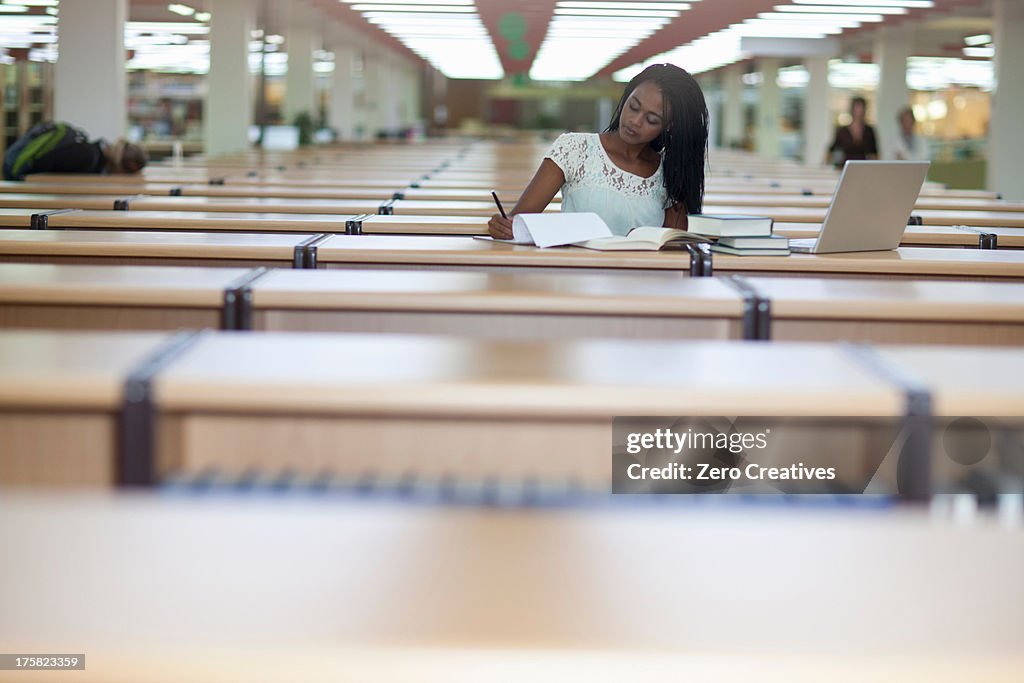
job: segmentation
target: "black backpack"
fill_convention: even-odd
[[[42,122],[33,127],[7,150],[3,162],[3,179],[21,181],[32,169],[33,161],[64,146],[75,143],[88,142],[88,135],[83,131],[63,122]]]

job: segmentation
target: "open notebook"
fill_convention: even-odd
[[[545,247],[573,245],[590,249],[606,251],[657,251],[670,245],[688,242],[710,242],[708,238],[681,230],[677,230],[661,227],[637,227],[625,236],[614,235],[605,222],[596,213],[582,212],[565,213],[519,214],[513,218],[513,239],[496,241]]]

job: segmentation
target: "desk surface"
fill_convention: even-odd
[[[133,369],[149,354],[155,350],[169,335],[156,333],[29,332],[5,331],[0,334],[0,406],[12,408],[43,407],[55,408],[111,410],[118,406],[123,394],[123,383],[129,371]]]
[[[720,272],[774,272],[839,273],[982,277],[1024,278],[1024,252],[1016,250],[994,250],[903,247],[896,250],[831,254],[794,254],[784,257],[738,256],[715,253],[713,259],[714,269]]]
[[[1019,529],[1000,528],[988,518],[957,526],[917,510],[846,510],[671,506],[608,509],[504,510],[354,503],[155,496],[88,497],[65,493],[55,495],[8,494],[0,502],[0,535],[19,549],[0,565],[0,599],[6,607],[0,637],[12,651],[43,652],[56,641],[74,643],[87,655],[87,668],[73,678],[108,683],[343,681],[612,680],[821,681],[1018,681],[1022,663],[1018,618],[1024,594],[1018,574],[1024,558]],[[33,672],[31,680],[67,681],[67,672]],[[681,590],[711,584],[719,590]]]
[[[134,211],[77,211],[48,217],[48,227],[61,229],[76,228],[127,230],[138,229],[265,232],[300,232],[311,233],[326,232],[345,233],[346,221],[356,215],[265,213],[249,213],[186,211]]]
[[[0,208],[27,208],[41,210],[70,209],[113,210],[115,201],[125,198],[121,195],[79,195],[43,194],[1,193],[0,198]]]
[[[980,235],[972,230],[964,230],[951,225],[933,225],[931,226],[906,226],[901,242],[901,245],[978,247]],[[822,225],[813,223],[776,222],[773,227],[775,234],[795,239],[806,238],[816,238],[820,233]],[[1024,248],[1024,229],[1011,227],[986,227],[973,229],[997,235],[999,247],[1014,248]]]
[[[26,303],[64,304],[223,307],[224,290],[232,283],[251,270],[242,268],[197,268],[150,266],[110,266],[23,264],[0,264],[0,303]]]
[[[183,354],[155,381],[157,404],[169,411],[237,410],[292,414],[298,412],[355,412],[363,415],[504,416],[580,419],[602,419],[619,414],[839,415],[902,415],[904,401],[900,391],[865,369],[844,348],[833,345],[793,344],[620,341],[512,342],[437,337],[268,333],[258,334],[209,334]],[[780,400],[780,387],[785,387],[785,400]]]
[[[1024,211],[930,210],[914,208],[913,214],[921,217],[924,225],[968,225],[976,227],[998,226],[1013,227],[1024,227]],[[736,214],[770,216],[779,222],[816,223],[820,224],[824,221],[826,210],[819,208],[784,207],[762,206],[746,206],[720,203],[704,206],[704,214]]]
[[[1024,283],[1006,282],[960,282],[929,280],[883,280],[819,278],[748,277],[747,281],[762,295],[771,300],[772,318],[872,320],[901,320],[1010,322],[1017,323],[1024,322]]]
[[[329,238],[318,246],[318,260],[322,263],[376,263],[438,265],[487,265],[502,266],[630,268],[662,269],[689,272],[690,256],[688,251],[645,252],[604,252],[580,248],[562,247],[544,249],[461,236],[336,235]]]
[[[882,355],[928,386],[932,390],[933,410],[936,415],[951,416],[1005,417],[1020,420],[1024,414],[1024,356],[1019,349],[992,347],[981,352],[976,348],[942,347],[883,347]]]
[[[329,310],[512,312],[642,316],[726,316],[739,319],[743,311],[743,298],[725,280],[710,278],[685,278],[673,273],[623,274],[612,275],[577,273],[550,275],[524,273],[492,274],[457,272],[382,270],[292,270],[267,273],[252,286],[255,309],[270,308]]]
[[[307,199],[299,199],[204,197],[157,197],[147,196],[129,200],[129,210],[158,211],[184,211],[266,213],[305,213],[332,214],[343,216],[377,212],[382,202],[377,200]]]
[[[292,260],[295,245],[313,236],[311,234],[267,234],[160,232],[81,231],[69,230],[2,230],[0,234],[0,255],[133,256],[206,258],[279,259]]]

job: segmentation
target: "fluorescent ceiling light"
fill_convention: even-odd
[[[794,4],[801,5],[862,5],[882,7],[897,7],[921,9],[933,8],[935,3],[931,0],[868,0],[864,2],[859,2],[848,0],[791,0]]]
[[[691,5],[687,3],[659,2],[603,2],[597,1],[593,2],[567,1],[558,3],[558,7],[576,9],[634,10],[652,10],[681,12],[690,9]]]
[[[385,2],[374,0],[341,0],[360,13],[364,19],[395,38],[449,78],[499,79],[505,74],[489,33],[481,21],[471,0],[392,0]]]
[[[357,4],[389,5],[396,4],[433,5],[466,5],[473,6],[473,0],[397,0],[359,0],[339,0],[344,3],[352,5]]]
[[[623,54],[679,16],[680,12],[690,7],[690,3],[626,2],[604,2],[558,1],[556,5],[553,18],[530,71],[530,78],[537,81],[576,81],[590,78],[606,64]]]
[[[188,35],[197,35],[208,34],[210,30],[209,26],[193,22],[125,22],[125,28],[127,32],[142,33],[178,33]]]
[[[758,18],[770,20],[792,22],[828,24],[850,27],[855,27],[862,22],[870,23],[883,21],[884,17],[879,14],[842,14],[820,13],[779,13],[767,12],[758,14]]]
[[[176,3],[167,5],[167,9],[171,12],[183,16],[191,16],[195,13],[195,9],[187,5]]]
[[[351,5],[351,9],[362,12],[376,12],[381,14],[399,12],[432,12],[452,14],[465,13],[471,14],[475,13],[475,9],[471,6],[457,5],[417,5],[413,4],[389,5],[361,4]]]
[[[974,47],[979,46],[986,45],[992,42],[992,36],[989,34],[977,34],[979,35],[968,36],[964,38],[964,42],[966,45]]]
[[[554,11],[555,15],[619,17],[673,18],[677,16],[677,12],[668,11],[640,10],[596,9],[592,8],[584,9],[575,9],[558,7]]]
[[[6,0],[5,4],[12,5],[19,5],[29,7],[54,7],[58,6],[58,0]]]
[[[906,14],[908,10],[904,7],[899,7],[848,5],[778,5],[773,8],[774,12],[795,13],[845,14],[865,14],[898,15]]]
[[[198,21],[203,22],[207,22],[211,20],[212,16],[211,12],[197,12],[193,17]]]
[[[0,6],[0,13],[23,13],[28,11],[28,7],[21,5],[8,5],[4,4]]]
[[[962,49],[964,55],[970,57],[993,58],[995,55],[995,49],[992,47],[966,47]]]

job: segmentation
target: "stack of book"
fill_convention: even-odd
[[[688,232],[714,239],[711,251],[740,256],[784,256],[790,254],[789,238],[773,235],[773,220],[769,217],[741,215],[716,215],[694,214],[688,217]]]

